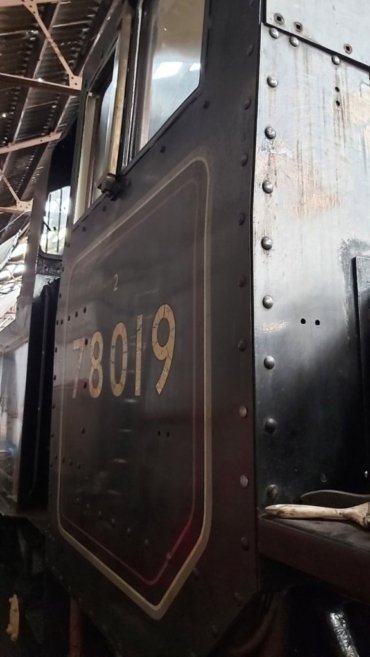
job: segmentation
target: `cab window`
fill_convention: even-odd
[[[70,187],[66,186],[49,193],[46,203],[43,221],[42,233],[40,243],[41,249],[45,254],[54,255],[62,255],[64,247],[67,217],[69,207],[70,191]]]
[[[99,72],[86,98],[84,112],[82,141],[79,166],[78,182],[74,212],[74,221],[78,220],[85,211],[101,194],[100,188],[107,175],[116,173],[121,132],[124,103],[131,29],[132,11],[126,3],[116,42],[106,63]]]
[[[136,150],[140,150],[185,100],[199,85],[201,66],[201,58],[205,0],[147,0],[144,5],[140,54],[140,69],[137,92],[138,96],[137,107],[139,111],[139,116],[137,121]]]

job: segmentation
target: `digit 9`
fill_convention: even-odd
[[[158,394],[161,394],[166,384],[169,373],[171,368],[174,351],[176,326],[174,313],[172,309],[167,303],[159,307],[154,318],[152,328],[152,346],[154,355],[159,361],[163,361],[164,363],[162,372],[155,386]],[[158,332],[160,324],[164,321],[168,323],[168,336],[165,344],[159,344]]]

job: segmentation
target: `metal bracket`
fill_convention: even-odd
[[[21,0],[23,5],[34,17],[49,44],[68,76],[69,80],[69,88],[76,90],[81,90],[82,84],[82,77],[74,74],[55,41],[52,37],[48,29],[44,23],[39,13],[37,0]]]
[[[22,201],[18,196],[16,192],[4,173],[0,170],[0,180],[3,181],[6,186],[11,194],[15,202],[15,206],[4,207],[6,206],[0,206],[0,212],[4,212],[13,213],[17,212],[24,213],[31,213],[33,204],[33,200],[27,201]]]

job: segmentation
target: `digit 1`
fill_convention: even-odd
[[[142,362],[142,345],[143,323],[143,314],[137,316],[136,339],[136,356],[135,379],[135,396],[141,396],[141,384]]]

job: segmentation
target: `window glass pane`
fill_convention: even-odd
[[[68,214],[70,194],[70,187],[68,186],[57,190],[50,192],[46,202],[40,246],[44,253],[55,255],[60,255],[63,253],[65,238],[67,216]]]
[[[142,116],[139,128],[139,149],[143,146],[197,87],[200,77],[202,40],[205,0],[158,0],[149,2],[147,11],[149,15],[145,16],[149,23],[148,37],[144,39],[147,52],[146,78],[144,84],[144,97],[141,104],[142,108]]]
[[[113,81],[112,80],[113,66],[111,66],[109,78],[106,82],[106,86],[98,93],[99,103],[96,119],[96,131],[94,136],[93,149],[94,159],[92,189],[92,200],[96,200],[101,193],[98,186],[106,170],[106,166],[109,150],[109,145],[111,130],[112,117],[115,97]]]

